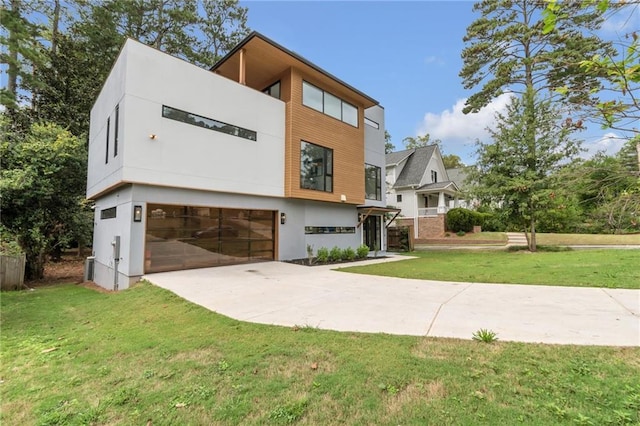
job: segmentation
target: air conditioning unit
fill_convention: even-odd
[[[88,256],[85,262],[84,273],[84,281],[93,281],[94,279],[95,261],[95,256]]]

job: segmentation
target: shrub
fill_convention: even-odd
[[[456,234],[457,236],[461,237],[467,234],[466,233],[466,232],[463,231],[460,231],[456,232]]]
[[[368,246],[364,244],[363,244],[359,246],[356,251],[356,256],[358,259],[362,259],[367,257],[370,251]]]
[[[473,230],[473,216],[471,211],[467,209],[461,208],[455,208],[448,211],[446,218],[446,225],[448,230],[455,232],[463,231],[465,232],[469,232]]]
[[[320,262],[327,262],[329,259],[329,252],[328,248],[324,247],[322,247],[317,250],[317,260]]]
[[[329,255],[329,260],[332,261],[338,261],[342,260],[342,249],[336,246],[335,246],[330,250]]]
[[[356,252],[353,248],[349,247],[347,248],[345,248],[342,252],[342,259],[345,260],[351,261],[355,259],[356,257]]]

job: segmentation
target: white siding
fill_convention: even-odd
[[[378,129],[366,124],[365,125],[365,163],[377,166],[381,168],[381,200],[365,199],[365,205],[383,207],[387,205],[386,192],[385,148],[384,150],[385,141],[384,134],[385,134],[384,109],[378,105],[365,110],[365,116],[379,125]]]
[[[92,111],[92,122],[87,197],[91,197],[121,182],[129,182],[270,196],[284,196],[284,150],[285,106],[283,102],[134,41],[128,40]],[[219,121],[257,131],[257,142],[162,117],[162,104]],[[106,116],[120,101],[120,121],[121,133],[118,160],[104,164]],[[114,121],[112,117],[111,129],[113,133]]]

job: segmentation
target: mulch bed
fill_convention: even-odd
[[[308,258],[304,258],[288,260],[284,261],[286,263],[290,263],[300,265],[309,266],[313,266],[341,264],[346,264],[366,260],[379,259],[383,259],[389,256],[379,256],[375,257],[369,257],[362,259],[346,260],[336,261],[318,262],[315,258],[311,259],[311,264]]]

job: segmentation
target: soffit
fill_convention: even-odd
[[[298,69],[304,74],[312,76],[315,84],[321,84],[325,90],[333,91],[335,95],[342,96],[367,108],[378,104],[378,102],[315,65],[300,56],[258,33],[254,32],[210,69],[215,72],[235,81],[239,81],[241,50],[244,50],[245,70],[245,84],[260,91],[273,82],[284,72],[290,68]]]

